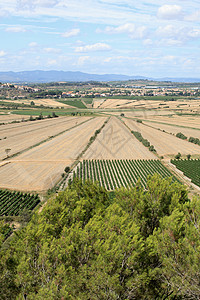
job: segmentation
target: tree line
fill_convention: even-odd
[[[176,182],[172,183],[170,178],[162,179],[158,174],[148,179],[146,191],[142,188],[139,182],[132,188],[128,189],[122,188],[111,194],[97,184],[89,182],[83,183],[77,180],[71,183],[66,190],[50,198],[41,213],[35,213],[27,226],[16,233],[8,245],[2,244],[0,255],[0,275],[1,299],[163,299],[200,299],[199,277],[200,263],[199,249],[200,245],[200,199],[196,197],[191,202],[184,186]]]

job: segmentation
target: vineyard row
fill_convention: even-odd
[[[40,202],[39,197],[36,193],[36,195],[27,193],[18,192],[16,191],[0,190],[0,216],[16,216],[20,214],[20,212],[24,210],[24,209],[33,210],[39,202]]]
[[[73,179],[78,178],[84,182],[88,179],[92,180],[93,182],[98,181],[100,185],[104,187],[108,190],[113,190],[122,186],[125,187],[131,186],[135,186],[135,185],[139,179],[143,187],[146,188],[147,181],[148,175],[152,175],[156,173],[160,174],[163,178],[166,177],[172,177],[174,182],[177,180],[171,173],[159,160],[155,160],[151,159],[152,160],[83,160],[83,162],[80,162],[74,171],[73,175]]]

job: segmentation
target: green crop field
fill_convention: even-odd
[[[83,162],[80,162],[73,174],[73,179],[77,178],[82,179],[84,183],[88,179],[95,181],[99,181],[101,186],[103,186],[108,190],[113,190],[119,187],[124,186],[124,187],[133,186],[137,183],[139,178],[143,187],[146,188],[146,186],[148,175],[152,175],[156,173],[160,174],[163,178],[166,177],[172,177],[174,181],[178,181],[164,165],[158,160],[83,160]]]
[[[200,159],[193,159],[189,160],[171,160],[171,164],[172,163],[180,170],[184,173],[184,175],[191,179],[192,183],[193,183],[200,187]]]
[[[32,194],[19,192],[16,191],[0,190],[0,216],[16,216],[20,214],[20,212],[24,210],[24,209],[33,210],[37,205],[40,202],[39,197],[36,193],[36,195]]]
[[[58,101],[60,102],[64,104],[65,104],[76,107],[77,108],[87,108],[82,102],[79,98],[79,101],[78,99],[74,99],[72,100],[68,100]]]
[[[92,104],[93,100],[93,98],[82,98],[83,101],[87,104]]]

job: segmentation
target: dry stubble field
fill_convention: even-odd
[[[200,129],[193,129],[184,127],[180,127],[175,125],[167,125],[163,123],[155,123],[149,122],[147,121],[149,120],[143,122],[143,124],[145,124],[149,126],[153,127],[157,129],[163,130],[168,133],[175,134],[175,135],[180,132],[182,133],[189,138],[189,137],[193,137],[198,138],[200,139]]]
[[[60,177],[66,166],[70,166],[85,147],[89,141],[90,137],[94,134],[95,130],[99,129],[107,118],[101,117],[97,117],[66,132],[50,140],[19,155],[14,159],[10,159],[10,163],[7,164],[0,167],[0,187],[27,191],[42,191],[52,187]]]
[[[92,144],[83,157],[83,159],[156,159],[157,157],[140,143],[134,136],[126,127],[117,117],[111,117],[111,118],[102,131],[97,137],[93,144]]]
[[[32,121],[24,123],[4,125],[0,126],[0,159],[6,158],[6,154],[5,149],[11,149],[8,156],[10,156],[43,141],[44,140],[61,132],[79,124],[85,121],[90,119],[90,117],[84,117],[80,118],[76,117],[61,117],[57,118],[49,119],[38,121]]]
[[[142,136],[146,139],[153,145],[157,152],[160,156],[169,157],[172,155],[176,155],[179,152],[184,155],[190,154],[193,155],[200,154],[200,147],[197,145],[190,143],[187,141],[178,138],[174,136],[156,129],[142,124],[130,119],[126,119],[125,122],[131,130],[140,132]]]

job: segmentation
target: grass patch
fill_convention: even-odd
[[[75,100],[70,100],[58,101],[61,103],[76,107],[77,108],[87,108],[82,102],[80,99],[73,99]]]
[[[87,104],[92,104],[93,100],[93,98],[82,98],[83,101]]]

